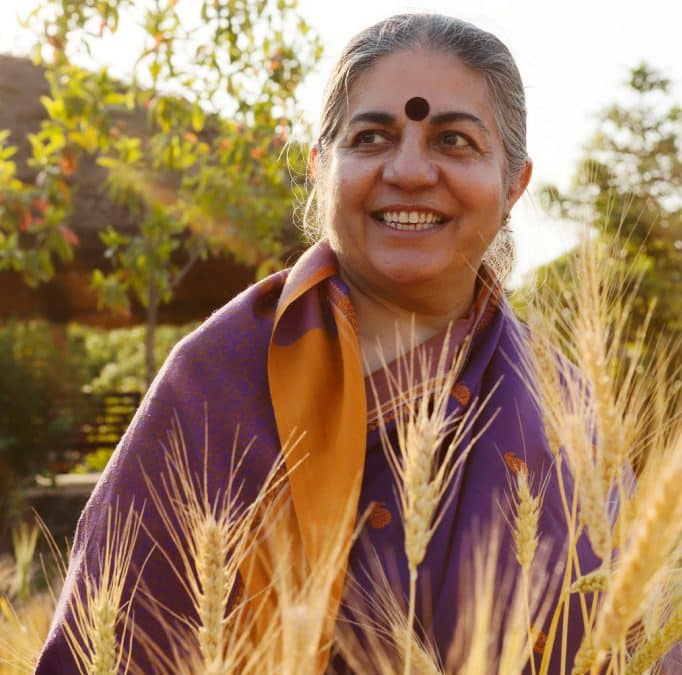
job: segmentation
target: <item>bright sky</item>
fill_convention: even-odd
[[[596,113],[619,97],[629,68],[645,60],[674,81],[677,98],[682,101],[682,2],[674,0],[466,0],[401,2],[396,0],[299,0],[301,11],[322,37],[326,52],[318,70],[305,85],[301,101],[310,119],[316,123],[319,114],[321,93],[328,73],[345,43],[360,29],[389,15],[405,11],[432,11],[458,16],[494,33],[507,44],[515,57],[525,83],[528,107],[528,147],[534,162],[534,177],[528,194],[512,213],[512,227],[516,236],[518,253],[517,276],[556,255],[573,241],[573,234],[565,224],[551,222],[541,211],[532,193],[541,183],[552,182],[567,188],[582,146],[595,130]],[[29,0],[0,0],[0,51],[22,51],[27,43],[16,26],[16,11],[25,12],[33,3]],[[180,0],[189,4],[197,0]]]

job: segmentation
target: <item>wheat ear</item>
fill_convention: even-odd
[[[15,571],[13,583],[13,590],[17,597],[23,602],[27,601],[30,595],[30,591],[33,562],[38,536],[39,530],[36,525],[30,526],[26,523],[22,522],[18,527],[12,531],[12,539],[15,562]]]
[[[48,634],[51,620],[54,610],[54,603],[48,593],[38,593],[32,595],[27,602],[13,607],[5,596],[0,593],[0,674],[5,675],[28,675],[35,671],[37,657]]]
[[[651,585],[670,563],[671,549],[679,539],[682,528],[682,499],[679,488],[682,477],[682,437],[678,440],[676,452],[671,453],[657,488],[645,496],[638,520],[634,522],[630,541],[614,574],[597,622],[594,646],[602,652],[621,644],[629,627],[639,619]]]
[[[638,648],[629,661],[625,671],[625,675],[641,675],[651,667],[673,647],[682,637],[682,608],[677,608],[662,627],[642,645]]]
[[[575,656],[573,666],[571,671],[571,675],[582,675],[591,669],[597,658],[597,651],[590,636],[588,634],[580,646]]]
[[[240,619],[244,617],[244,604],[230,605],[230,600],[238,580],[239,569],[262,532],[260,512],[270,495],[282,486],[281,470],[287,448],[270,470],[253,502],[244,504],[237,478],[239,468],[250,452],[252,442],[240,450],[238,433],[233,440],[230,467],[223,486],[213,497],[209,494],[208,471],[208,416],[205,410],[204,427],[204,445],[202,449],[200,473],[194,472],[190,466],[188,451],[177,413],[172,417],[165,451],[165,471],[158,480],[143,473],[151,500],[167,533],[174,551],[166,550],[157,543],[160,552],[166,559],[173,573],[193,604],[198,621],[187,621],[190,630],[174,631],[164,609],[159,602],[149,598],[160,624],[166,626],[173,643],[170,654],[160,654],[149,640],[145,646],[159,671],[217,674],[237,670],[248,657],[249,645],[247,626]],[[233,633],[237,625],[242,629],[240,636]]]
[[[573,583],[570,588],[570,593],[591,593],[603,591],[607,589],[608,579],[608,570],[602,567],[578,578]]]
[[[442,499],[451,484],[457,470],[465,460],[474,444],[485,432],[494,419],[495,412],[464,448],[462,440],[472,427],[495,390],[495,385],[484,402],[472,402],[457,424],[448,409],[452,389],[461,370],[469,345],[469,336],[455,355],[451,366],[447,365],[450,342],[449,330],[437,363],[434,392],[422,391],[418,373],[427,378],[432,370],[432,356],[416,345],[413,325],[411,348],[407,356],[400,356],[399,378],[394,377],[384,360],[384,367],[394,403],[398,449],[393,449],[382,415],[379,419],[382,445],[396,482],[405,534],[405,549],[409,572],[409,590],[407,634],[407,648],[403,673],[409,675],[411,668],[411,649],[416,600],[416,586],[419,566],[423,560],[429,542],[445,511]],[[441,446],[446,438],[454,429],[454,437],[441,456]],[[397,338],[397,353],[405,355],[405,350]],[[418,371],[415,367],[414,352],[418,354]],[[403,369],[406,374],[404,382],[402,375]]]
[[[417,632],[408,630],[406,613],[398,600],[376,551],[372,549],[368,569],[363,569],[363,576],[372,580],[371,591],[366,589],[350,575],[346,582],[344,604],[350,610],[347,616],[341,616],[335,627],[335,646],[352,672],[362,673],[366,675],[388,675],[402,672],[407,650],[406,634],[411,641],[410,649],[413,670],[422,675],[441,675],[444,671],[434,645],[427,640],[421,639]]]
[[[73,623],[65,621],[64,630],[68,645],[76,661],[79,672],[91,675],[117,675],[128,670],[130,665],[126,656],[129,648],[124,641],[118,639],[118,629],[120,625],[124,639],[127,632],[133,635],[129,625],[131,606],[138,585],[134,584],[125,606],[122,601],[132,555],[141,524],[140,518],[131,505],[124,518],[116,505],[108,507],[107,513],[105,547],[96,573],[90,569],[86,559],[82,587],[77,589],[69,602]]]
[[[542,501],[542,490],[534,496],[531,490],[531,482],[527,469],[523,468],[516,473],[515,486],[515,495],[513,499],[513,526],[512,533],[515,549],[515,554],[524,575],[528,575],[538,546],[538,525]]]
[[[256,661],[250,661],[255,673],[270,672],[286,675],[315,675],[321,671],[321,664],[326,662],[330,648],[326,636],[333,633],[330,605],[341,570],[345,567],[351,546],[357,535],[359,525],[352,536],[347,535],[356,519],[355,503],[350,499],[339,515],[338,526],[334,533],[320,532],[322,549],[315,567],[311,569],[292,531],[293,505],[289,499],[280,504],[273,502],[266,517],[269,524],[263,532],[263,538],[272,567],[272,583],[270,589],[275,607],[265,632],[265,641],[269,646]]]
[[[500,561],[503,540],[501,522],[494,520],[486,530],[482,530],[474,523],[466,550],[470,555],[463,566],[459,580],[463,602],[459,609],[453,639],[447,655],[445,672],[462,674],[477,673],[498,673],[502,675],[519,675],[524,671],[534,643],[529,641],[537,637],[535,629],[528,630],[529,616],[538,622],[543,622],[549,605],[542,601],[542,594],[539,589],[544,588],[547,581],[543,570],[538,570],[537,582],[530,593],[521,584],[515,583],[516,570],[512,568],[501,568]],[[496,636],[502,636],[501,651],[496,640]],[[545,552],[541,550],[538,555],[544,556]]]

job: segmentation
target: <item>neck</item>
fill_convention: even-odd
[[[359,324],[359,337],[364,363],[365,375],[381,368],[382,360],[388,363],[399,356],[398,344],[407,349],[421,344],[438,333],[446,329],[450,323],[467,315],[473,299],[475,278],[465,287],[447,292],[447,302],[443,303],[441,298],[425,296],[415,298],[403,293],[390,297],[372,292],[342,271],[341,276],[347,284]]]

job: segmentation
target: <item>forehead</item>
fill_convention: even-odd
[[[442,52],[422,48],[402,51],[381,57],[357,78],[349,92],[347,119],[358,113],[367,111],[386,112],[404,120],[406,102],[414,97],[424,98],[429,104],[431,114],[453,111],[469,112],[481,118],[492,131],[496,128],[495,115],[488,94],[488,88],[483,77],[456,57]]]

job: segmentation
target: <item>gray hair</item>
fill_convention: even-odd
[[[493,111],[503,144],[506,161],[505,179],[508,185],[518,178],[528,159],[526,148],[526,108],[523,84],[518,70],[510,51],[496,36],[460,19],[436,14],[401,14],[386,19],[364,30],[352,39],[346,47],[332,72],[325,91],[318,143],[321,164],[324,165],[326,152],[338,136],[344,120],[351,88],[360,75],[371,68],[379,58],[402,51],[418,48],[426,48],[452,55],[480,74],[486,83]],[[324,168],[306,207],[303,222],[306,233],[314,239],[321,235],[322,209],[314,193],[318,191],[324,193]],[[501,228],[499,237],[505,240],[492,243],[490,254],[498,247],[508,259],[511,239],[506,228]]]

